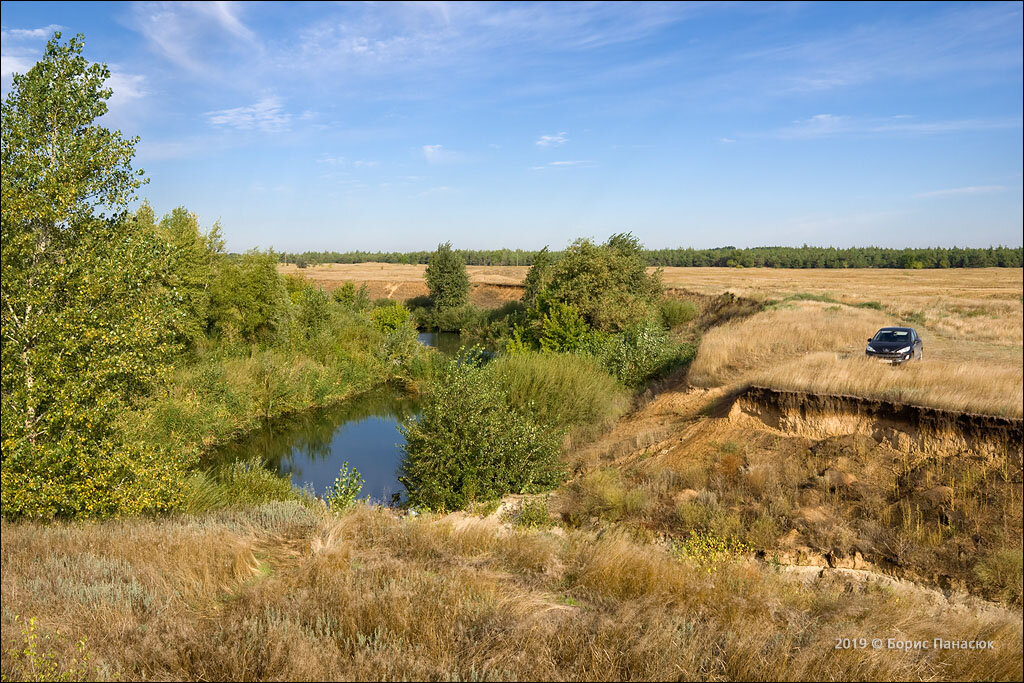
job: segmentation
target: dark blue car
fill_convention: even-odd
[[[907,327],[886,327],[879,330],[873,337],[868,339],[868,344],[865,352],[867,356],[896,364],[915,359],[919,360],[923,358],[923,342],[914,329]]]

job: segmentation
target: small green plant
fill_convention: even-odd
[[[351,307],[354,305],[356,297],[356,291],[354,283],[350,281],[345,281],[342,286],[333,292],[333,299],[338,303]]]
[[[922,325],[926,324],[926,318],[924,313],[919,311],[904,313],[901,320],[908,325]]]
[[[854,304],[855,307],[859,308],[875,310],[879,311],[883,310],[883,306],[880,302],[876,301],[867,301]]]
[[[359,472],[353,467],[350,471],[348,461],[343,464],[333,485],[328,488],[323,498],[328,508],[334,512],[341,512],[352,506],[361,492],[364,481]]]
[[[509,515],[511,522],[520,527],[530,529],[538,529],[550,527],[553,523],[549,511],[549,495],[542,498],[527,499],[523,500],[519,508]]]
[[[62,640],[63,636],[58,629],[55,636],[41,638],[38,632],[35,618],[30,618],[22,626],[22,643],[20,647],[7,649],[5,653],[20,670],[14,678],[8,679],[5,672],[5,680],[44,681],[75,681],[86,680],[90,676],[89,664],[91,657],[86,648],[86,639],[81,639],[76,644],[77,656],[69,658],[59,657],[52,646],[53,642]],[[15,624],[21,622],[20,615],[15,615],[14,620]]]
[[[696,306],[692,301],[670,298],[662,301],[660,305],[660,312],[663,324],[670,329],[675,329],[693,320],[697,315],[698,311]]]
[[[688,538],[681,542],[672,543],[672,552],[679,559],[693,562],[710,573],[716,570],[722,563],[735,560],[740,556],[751,551],[750,547],[732,537],[725,538],[709,533],[691,530]]]
[[[1018,547],[999,550],[980,561],[974,568],[974,573],[988,593],[1003,601],[1012,605],[1021,605],[1024,592],[1022,588],[1024,572],[1022,568],[1022,550]]]

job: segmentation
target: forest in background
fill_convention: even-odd
[[[771,246],[747,248],[727,246],[708,249],[683,248],[642,250],[641,255],[648,266],[675,267],[751,267],[787,268],[947,268],[1024,267],[1024,248],[1003,246],[986,248],[938,247],[897,249],[876,247],[857,247],[849,248],[804,246],[800,247]],[[278,253],[280,262],[303,266],[330,263],[348,264],[370,262],[405,264],[427,264],[432,251],[387,252],[347,251],[307,251],[300,253]],[[528,266],[534,264],[541,250],[502,249],[488,250],[458,249],[458,253],[467,265],[496,266]],[[559,258],[564,251],[548,252],[552,258]]]

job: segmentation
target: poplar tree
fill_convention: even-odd
[[[0,254],[2,312],[2,507],[4,516],[60,517],[109,515],[129,510],[162,509],[174,503],[176,465],[143,446],[124,442],[117,432],[117,418],[167,370],[175,345],[171,322],[180,313],[174,305],[175,291],[164,286],[171,250],[144,221],[130,220],[125,210],[144,178],[131,164],[137,140],[97,124],[113,91],[104,85],[110,74],[105,65],[91,63],[83,56],[84,40],[80,34],[63,44],[55,32],[40,61],[25,74],[17,74],[2,105],[2,231]]]

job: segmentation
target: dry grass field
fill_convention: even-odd
[[[201,517],[69,526],[3,525],[4,679],[59,680],[801,680],[1011,680],[1020,675],[1022,633],[1019,612],[944,598],[941,594],[891,582],[854,581],[841,572],[804,574],[782,571],[711,548],[671,548],[634,541],[625,533],[522,528],[498,519],[466,516],[401,518],[386,510],[360,507],[339,519],[294,503],[276,503],[253,509]],[[929,649],[837,648],[837,638],[874,638],[928,642]],[[932,647],[935,638],[992,641],[992,650],[943,650]]]

